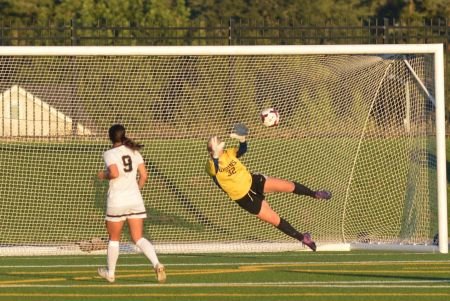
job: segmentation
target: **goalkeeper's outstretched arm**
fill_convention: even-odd
[[[231,138],[236,139],[239,141],[239,148],[236,155],[237,158],[241,157],[247,150],[247,143],[246,136],[248,135],[249,131],[247,127],[243,124],[235,124],[233,128],[233,132],[230,135]]]
[[[245,142],[240,142],[239,144],[239,148],[237,152],[236,157],[239,158],[244,154],[246,153],[248,148],[247,145],[247,141],[243,141]]]

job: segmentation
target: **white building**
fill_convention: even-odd
[[[74,135],[73,131],[72,118],[64,114],[44,101],[16,85],[14,85],[0,95],[0,137],[23,136],[37,136],[41,137],[52,136],[67,136]],[[76,127],[76,135],[90,135],[91,131],[83,126],[79,122]]]

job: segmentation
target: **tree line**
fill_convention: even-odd
[[[306,20],[312,23],[321,22],[325,19],[345,19],[349,24],[364,18],[380,18],[419,20],[426,18],[432,19],[446,19],[450,17],[450,6],[447,0],[291,0],[263,0],[259,1],[245,0],[0,0],[0,15],[2,19],[21,24],[28,22],[38,23],[59,22],[65,22],[76,19],[80,24],[88,26],[94,25],[99,21],[110,24],[141,24],[154,23],[171,24],[185,24],[192,21],[201,20],[207,24],[213,24],[222,19],[232,18],[247,19],[259,19],[264,18],[289,20]]]

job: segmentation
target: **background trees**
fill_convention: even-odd
[[[188,21],[197,20],[214,23],[221,19],[233,17],[244,19],[251,19],[260,18],[306,20],[312,22],[321,22],[325,19],[344,19],[348,22],[354,22],[361,18],[369,17],[384,18],[407,18],[411,19],[434,18],[450,18],[450,7],[447,0],[318,0],[314,1],[304,0],[263,0],[259,1],[245,0],[0,0],[0,16],[4,19],[12,19],[16,22],[22,23],[32,20],[36,22],[60,21],[76,19],[83,25],[92,25],[100,20],[109,24],[141,24],[149,22],[156,23],[174,23],[183,24]]]

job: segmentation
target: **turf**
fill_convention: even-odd
[[[446,254],[428,254],[369,252],[350,252],[346,253],[328,252],[292,252],[288,253],[161,255],[160,260],[166,265],[168,280],[164,285],[157,283],[146,259],[141,254],[121,256],[116,274],[116,282],[111,285],[96,275],[96,267],[104,264],[106,256],[6,257],[0,258],[0,300],[141,300],[145,299],[158,300],[295,300],[303,299],[320,300],[450,300],[450,256]]]

